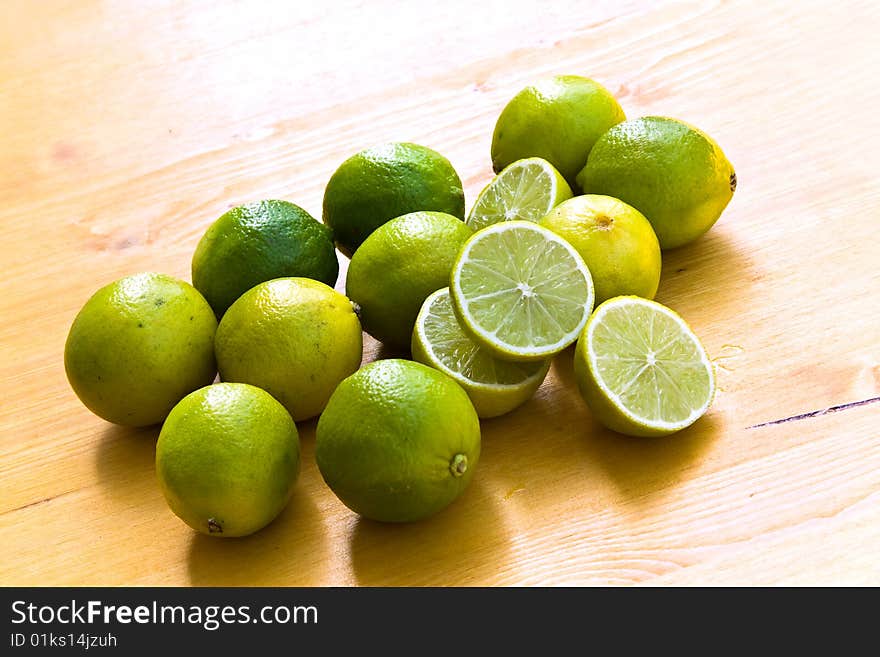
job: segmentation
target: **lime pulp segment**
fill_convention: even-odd
[[[714,374],[706,352],[692,331],[677,314],[657,303],[631,297],[619,297],[599,306],[587,328],[588,350],[591,368],[599,386],[626,416],[639,423],[662,429],[677,429],[689,425],[704,413],[711,402],[714,391]]]
[[[594,296],[592,278],[583,260],[569,244],[552,232],[533,223],[522,221],[511,221],[493,225],[476,233],[465,245],[453,270],[451,292],[456,309],[464,327],[481,344],[503,357],[518,360],[547,358],[574,342],[592,310]]]
[[[540,158],[528,158],[512,163],[496,176],[479,195],[466,221],[475,231],[500,222],[514,220],[523,220],[537,222],[561,202],[573,196],[568,184],[549,162]]]
[[[500,360],[474,342],[459,325],[447,287],[432,294],[427,300],[417,328],[422,334],[425,348],[441,370],[459,381],[487,388],[503,389],[513,386],[519,386],[538,378],[543,379],[547,368],[544,362],[517,362]]]

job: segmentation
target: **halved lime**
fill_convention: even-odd
[[[417,319],[412,338],[412,354],[414,359],[447,374],[460,384],[469,395],[479,417],[486,418],[499,416],[515,409],[531,397],[545,378],[551,361],[515,362],[499,360],[490,352],[476,344],[461,327],[455,314],[448,288],[443,288],[433,293],[425,300]]]
[[[543,360],[557,353],[574,342],[586,322],[594,304],[594,291],[591,275],[582,258],[570,244],[549,230],[527,221],[511,221],[495,224],[477,232],[465,243],[452,272],[450,290],[456,313],[462,325],[479,345],[505,360]]]
[[[499,222],[514,220],[524,220],[537,222],[559,204],[572,197],[572,190],[560,173],[547,161],[541,158],[533,157],[516,161],[505,168],[485,187],[478,197],[466,221],[475,231]]]
[[[691,425],[708,410],[715,392],[714,372],[706,351],[695,334],[680,316],[670,309],[656,302],[633,296],[620,296],[602,303],[591,317],[579,339],[575,357],[575,374],[581,393],[597,420],[610,429],[631,436],[654,436],[670,434]]]

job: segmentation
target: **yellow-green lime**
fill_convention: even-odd
[[[346,292],[350,299],[358,305],[363,328],[375,338],[396,349],[406,349],[410,344],[414,323],[424,300],[432,292],[448,285],[450,272],[461,247],[473,232],[464,222],[455,216],[438,212],[415,212],[396,218],[382,225],[367,238],[351,259],[346,278]]]
[[[463,220],[465,209],[464,195],[461,180],[451,164],[444,156],[429,148],[416,144],[403,142],[382,144],[362,151],[344,161],[334,173],[326,186],[323,203],[323,221],[333,232],[336,245],[344,255],[351,257],[365,239],[377,228],[389,220],[415,211],[434,211],[448,213]]]
[[[359,368],[362,356],[362,334],[360,324],[350,300],[326,285],[310,278],[278,278],[259,284],[244,294],[227,310],[216,332],[216,353],[221,379],[225,381],[248,383],[264,389],[284,405],[296,422],[320,414],[338,383]]]
[[[412,338],[412,352],[413,358],[450,376],[467,392],[479,417],[484,418],[500,416],[513,410],[531,398],[546,376],[551,360],[530,362],[515,362],[498,359],[494,354],[476,344],[461,327],[455,314],[448,288],[443,288],[430,295],[425,301],[417,319]]]
[[[503,360],[544,360],[564,349],[575,341],[593,308],[594,292],[591,274],[582,258],[570,244],[548,229],[528,221],[511,221],[495,224],[475,233],[465,244],[452,270],[450,290],[456,313],[463,327],[479,345]]]
[[[609,195],[620,199],[641,211],[652,224],[662,249],[674,248],[692,242],[711,228],[732,198],[737,182],[733,167],[715,141],[702,131],[679,120],[663,117],[644,117],[619,124],[612,128],[597,141],[585,166],[578,176],[578,182],[586,193]]]
[[[497,175],[481,192],[472,208],[467,220],[468,225],[476,231],[501,221],[522,220],[537,222],[552,209],[562,202],[572,197],[571,188],[558,171],[548,162],[541,158],[526,158],[512,163]]]
[[[613,95],[602,85],[588,78],[572,75],[561,75],[539,81],[524,88],[511,99],[498,118],[494,131],[491,149],[493,168],[497,173],[521,158],[540,157],[550,162],[565,178],[574,190],[577,174],[583,167],[594,144],[605,131],[625,119],[625,114]]]
[[[564,202],[549,212],[539,223],[567,240],[583,258],[591,273],[595,289],[595,301],[597,305],[612,297],[624,295],[635,295],[651,299],[656,293],[661,275],[661,250],[656,236],[649,221],[635,208],[617,199],[601,195],[582,195]]]
[[[197,246],[192,261],[192,284],[202,293],[219,317],[242,294],[259,283],[280,277],[305,277],[315,279],[333,287],[337,280],[339,266],[330,230],[297,205],[283,200],[265,200],[233,208],[221,216],[209,227]]]
[[[679,315],[659,303],[634,296],[622,296],[606,301],[596,309],[578,340],[574,369],[580,391],[596,419],[609,429],[632,436],[658,436],[673,433],[691,425],[707,411],[714,397],[715,381],[712,365],[699,339]]]
[[[162,422],[175,404],[191,391],[211,383],[216,373],[213,344],[217,323],[213,311],[197,290],[184,281],[160,273],[140,273],[122,278],[98,290],[79,311],[71,327],[65,344],[64,363],[68,380],[75,393],[87,408],[109,422],[130,426],[145,426]]]
[[[315,454],[317,464],[326,483],[345,505],[355,512],[370,519],[391,522],[408,522],[427,517],[446,507],[458,497],[471,481],[480,456],[480,426],[478,417],[468,396],[454,380],[441,372],[416,362],[397,359],[385,359],[366,365],[339,385],[317,423]]]
[[[198,390],[188,395],[175,406],[164,423],[156,445],[156,470],[161,489],[172,511],[193,529],[212,536],[233,537],[248,535],[262,528],[274,519],[286,505],[299,472],[300,456],[298,432],[292,419],[282,405],[266,392],[256,387],[238,383],[218,383]]]

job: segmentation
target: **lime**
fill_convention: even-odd
[[[585,166],[578,176],[578,181],[586,193],[606,194],[620,199],[640,210],[651,223],[663,249],[675,248],[693,241],[711,228],[731,199],[736,186],[736,173],[716,142],[696,128],[678,120],[661,117],[645,117],[622,123],[609,130],[595,145]]]
[[[517,160],[534,156],[546,159],[565,177],[571,187],[575,189],[577,173],[582,169],[595,142],[605,131],[625,119],[624,112],[612,94],[600,84],[590,79],[572,75],[563,75],[540,81],[523,89],[513,97],[500,114],[495,127],[491,149],[493,167],[497,173]]]
[[[435,211],[447,213],[463,219],[465,207],[464,196],[461,180],[449,161],[440,154],[426,147],[410,143],[387,143],[360,152],[343,162],[330,179],[324,192],[323,211],[323,222],[332,229],[337,247],[350,258],[365,239],[377,228],[392,218],[416,211]]]
[[[585,195],[569,199],[553,210],[538,223],[567,240],[583,258],[591,273],[595,289],[595,301],[597,305],[612,297],[624,295],[635,295],[651,299],[656,293],[661,275],[661,252],[657,238],[649,222],[638,210],[615,198],[599,195]]]
[[[161,488],[172,511],[191,527],[202,533],[220,537],[233,537],[251,534],[271,522],[287,504],[300,467],[299,437],[295,424],[283,406],[266,392],[253,386],[237,383],[220,383],[199,389],[183,398],[169,414],[161,430],[156,447],[156,470]]]
[[[468,225],[477,230],[501,221],[522,220],[537,222],[553,208],[572,196],[571,188],[558,171],[548,162],[540,158],[529,158],[519,160],[508,166],[490,182],[479,195],[467,219]]]
[[[345,505],[355,512],[370,519],[391,522],[410,522],[429,516],[446,507],[461,494],[471,480],[480,455],[480,427],[478,417],[466,393],[448,376],[423,364],[397,359],[385,359],[368,364],[338,385],[317,425],[315,454],[318,466],[326,483]]]
[[[365,330],[377,339],[395,348],[405,348],[409,346],[415,321],[424,299],[432,292],[448,284],[450,272],[460,249],[473,231],[459,219],[449,214],[434,212],[415,212],[393,219],[377,229],[364,242],[352,258],[347,274],[346,293],[360,308],[360,319]]]
[[[575,354],[575,374],[580,391],[596,419],[609,429],[632,436],[656,436],[669,434],[689,426],[705,413],[713,399],[715,388],[714,372],[705,350],[692,330],[675,312],[656,302],[633,296],[623,296],[606,301],[598,307],[580,336]]]
[[[202,296],[186,282],[159,273],[141,273],[122,278],[98,290],[86,303],[76,317],[70,329],[65,346],[64,361],[67,377],[76,395],[93,413],[110,422],[130,426],[145,426],[162,422],[175,404],[191,391],[211,383],[216,373],[213,344],[217,323],[211,308]]]
[[[511,221],[495,224],[477,232],[465,244],[452,272],[450,291],[457,315],[462,325],[476,342],[500,358],[511,360],[543,360],[557,353],[575,341],[593,308],[594,294],[591,275],[582,258],[569,243],[547,229],[527,221]]]
[[[432,367],[452,377],[467,392],[479,417],[486,418],[495,417],[512,411],[530,398],[544,380],[552,360],[532,362],[514,362],[497,359],[492,353],[476,344],[460,326],[451,301],[448,288],[443,288],[430,295],[426,300],[419,314],[412,338],[412,352],[414,359]]]
[[[217,330],[215,347],[221,380],[247,383],[263,388],[284,405],[296,421],[305,420],[320,413],[338,383],[357,369],[362,359],[362,336],[360,324],[351,303],[346,297],[320,282],[305,278],[280,278],[257,285],[243,295],[227,310]]]
[[[219,317],[242,294],[259,283],[279,277],[305,277],[315,279],[333,287],[337,279],[339,266],[330,231],[300,207],[290,202],[278,200],[267,200],[233,208],[225,213],[209,227],[196,248],[192,262],[192,278],[194,286],[202,293]]]

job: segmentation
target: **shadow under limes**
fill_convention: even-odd
[[[304,487],[298,484],[294,489],[290,502],[274,521],[264,528],[250,536],[235,538],[220,538],[194,533],[189,549],[188,566],[190,581],[193,586],[313,586],[322,583],[327,560],[325,553],[327,549],[324,524],[317,507]]]
[[[108,424],[107,428],[103,431],[95,453],[95,467],[97,472],[99,485],[108,498],[127,500],[133,496],[140,496],[144,486],[158,486],[155,477],[155,446],[161,428],[159,424],[143,428],[134,428]]]
[[[482,585],[503,570],[510,557],[508,529],[498,502],[482,483],[478,472],[469,488],[451,505],[434,516],[417,522],[404,524],[382,523],[362,518],[358,518],[351,538],[350,551],[353,570],[358,583],[364,586],[411,586]]]
[[[578,407],[565,410],[564,416],[577,419],[571,426],[581,439],[584,458],[598,465],[612,480],[621,494],[630,499],[647,498],[686,479],[688,471],[700,463],[716,438],[722,433],[723,418],[711,410],[690,427],[665,437],[645,438],[626,436],[607,429],[595,420],[578,392],[573,369],[573,354],[564,353],[553,362],[552,371],[561,386],[574,392],[568,395],[568,403]]]

